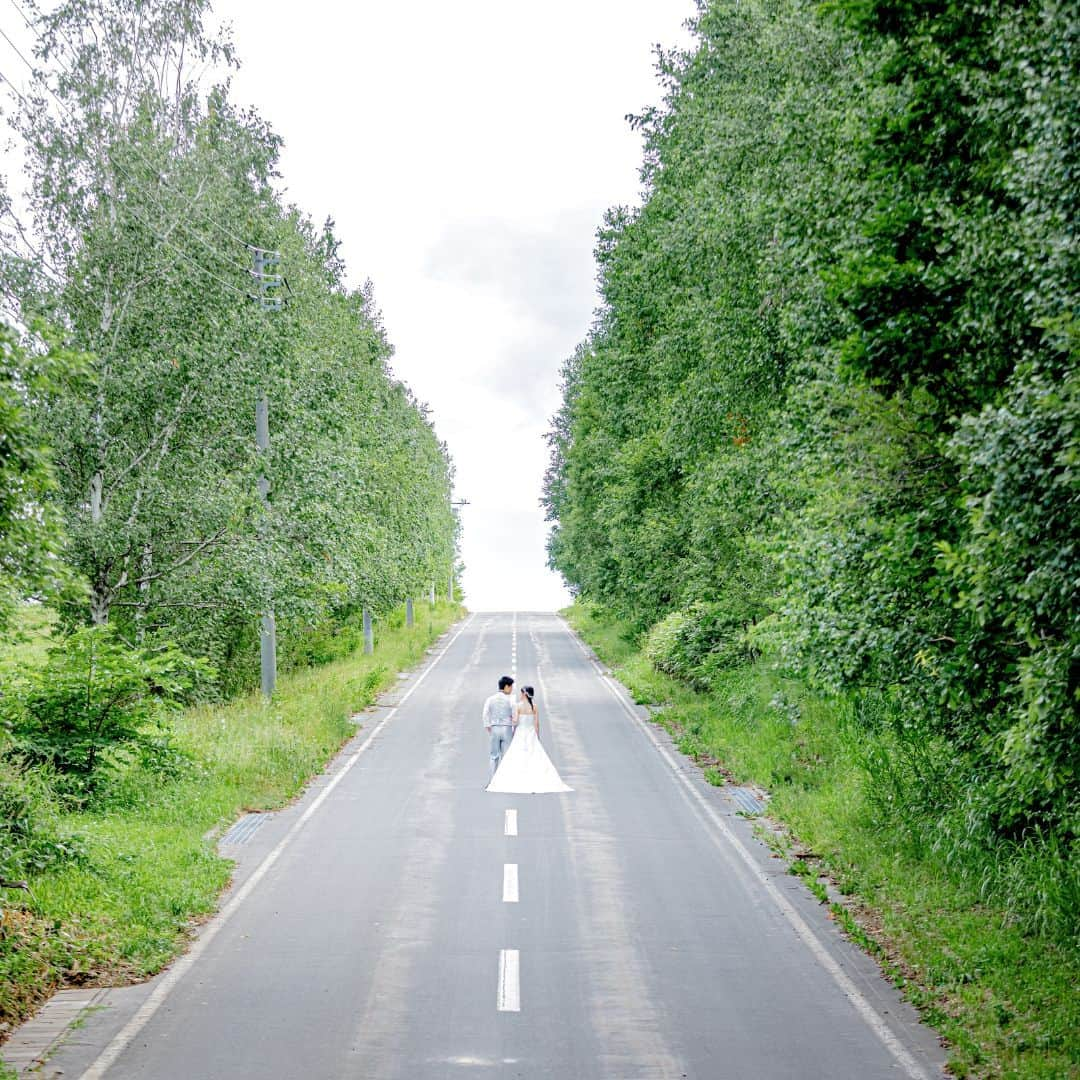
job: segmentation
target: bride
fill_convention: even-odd
[[[522,689],[516,711],[513,738],[496,772],[486,790],[490,792],[509,793],[548,793],[573,791],[561,779],[539,740],[539,714],[534,702],[534,688],[527,686]]]

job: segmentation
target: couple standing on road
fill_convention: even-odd
[[[499,679],[498,690],[485,701],[483,712],[483,724],[490,738],[490,770],[487,791],[507,793],[547,793],[572,791],[563,781],[539,741],[539,715],[534,700],[534,689],[530,686],[523,687],[515,704],[513,677],[504,675]]]

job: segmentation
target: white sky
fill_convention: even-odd
[[[243,66],[234,81],[235,100],[254,103],[285,141],[282,169],[291,197],[318,220],[334,216],[353,283],[371,277],[395,352],[394,369],[432,409],[438,435],[447,442],[457,469],[457,497],[470,500],[463,512],[466,601],[473,608],[557,608],[569,600],[560,579],[546,568],[546,527],[538,502],[548,454],[542,437],[559,402],[558,369],[588,329],[596,302],[592,253],[595,229],[610,204],[638,202],[641,144],[623,117],[659,99],[652,49],[686,42],[683,24],[694,12],[694,0],[550,0],[540,5],[511,0],[418,0],[414,3],[309,1],[301,6],[261,0],[218,0],[217,13],[231,23]]]
[[[353,285],[370,277],[395,351],[394,369],[433,410],[433,420],[457,467],[457,497],[470,500],[463,512],[466,603],[473,609],[551,609],[568,602],[561,580],[545,567],[546,524],[538,504],[548,452],[542,437],[559,402],[558,369],[587,331],[596,303],[592,254],[594,232],[606,207],[638,201],[641,144],[623,117],[659,99],[652,46],[686,44],[685,20],[696,10],[693,0],[548,0],[542,5],[503,0],[417,0],[413,3],[251,0],[217,0],[216,16],[232,25],[242,68],[234,79],[234,101],[254,105],[286,142],[281,165],[288,196],[317,221],[333,216]]]

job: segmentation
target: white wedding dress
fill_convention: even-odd
[[[563,782],[536,734],[532,714],[520,714],[512,740],[486,790],[499,793],[547,793],[568,792],[574,790]]]

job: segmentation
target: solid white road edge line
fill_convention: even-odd
[[[519,902],[518,864],[504,864],[503,871],[503,893],[502,898],[504,903],[515,903]]]
[[[903,1045],[884,1020],[828,951],[819,938],[762,869],[753,855],[683,772],[676,761],[658,739],[647,723],[627,700],[618,684],[608,676],[585,647],[571,626],[560,617],[566,631],[599,674],[603,683],[625,712],[634,720],[666,762],[676,778],[686,789],[710,822],[737,853],[801,939],[851,1002],[859,1014],[912,1080],[931,1080],[928,1073]]]
[[[506,809],[504,819],[504,835],[509,836],[518,836],[517,809]]]
[[[520,1012],[520,964],[519,951],[515,949],[500,950],[497,995],[497,1011]]]
[[[373,742],[375,738],[439,662],[473,620],[475,616],[471,614],[442,650],[415,680],[400,701],[372,728],[364,742],[356,749],[280,841],[214,918],[208,923],[187,952],[176,960],[147,999],[96,1060],[82,1075],[82,1080],[102,1080],[108,1070],[153,1016],[183,977],[279,858],[284,850]]]

